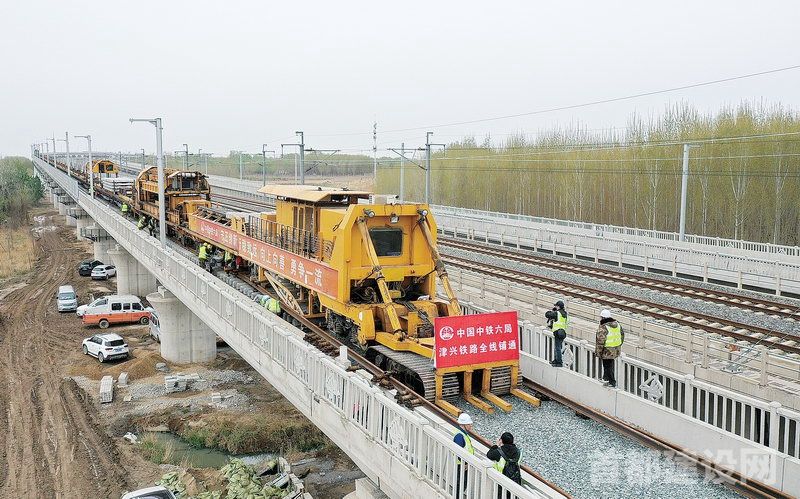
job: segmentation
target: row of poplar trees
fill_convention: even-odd
[[[488,137],[479,145],[473,137],[450,145],[432,159],[432,203],[479,209],[675,232],[679,224],[683,143],[694,144],[690,151],[686,233],[794,245],[800,244],[800,113],[775,105],[745,103],[706,115],[687,105],[673,106],[658,118],[631,117],[626,128],[601,133],[572,128],[547,131],[527,140],[524,135],[513,136],[498,148]],[[424,171],[415,167],[405,167],[405,198],[416,200],[424,199]],[[396,166],[379,169],[378,191],[396,194],[399,190],[399,173]]]

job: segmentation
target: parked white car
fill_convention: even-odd
[[[127,358],[129,355],[129,347],[122,337],[116,334],[111,333],[109,334],[100,334],[84,339],[82,343],[83,353],[87,355],[91,355],[96,357],[100,363],[117,358]]]
[[[124,499],[176,499],[176,496],[169,490],[161,486],[155,486],[130,492],[121,497]]]
[[[77,310],[78,305],[77,302],[77,297],[73,287],[69,285],[59,286],[57,297],[57,309],[59,312],[66,311],[72,311]]]
[[[116,275],[116,269],[114,265],[98,265],[92,269],[91,276],[92,280],[103,280],[107,279]]]

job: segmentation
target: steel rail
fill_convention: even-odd
[[[662,292],[694,299],[736,307],[757,312],[778,315],[783,318],[800,319],[800,306],[793,305],[760,298],[749,298],[735,293],[709,289],[689,284],[679,284],[654,277],[642,277],[611,269],[600,269],[577,262],[564,262],[507,248],[494,248],[487,244],[478,243],[440,235],[438,241],[440,245],[471,251],[528,264],[541,266],[581,275],[586,275],[600,279],[615,280],[633,286],[651,289]]]
[[[212,193],[212,203],[218,204],[235,208],[247,208],[251,206],[261,207],[274,210],[276,205],[267,202],[234,196],[225,195],[216,193]],[[226,200],[222,202],[216,201],[218,199]]]
[[[777,341],[770,340],[776,333],[766,328],[743,324],[728,319],[716,318],[709,324],[698,323],[702,319],[697,313],[683,309],[652,302],[647,300],[604,291],[600,291],[588,286],[568,284],[532,273],[513,270],[498,266],[442,254],[443,261],[452,265],[503,279],[532,288],[537,280],[543,288],[552,287],[560,293],[643,315],[690,327],[694,329],[731,337],[751,343],[759,343],[790,353],[800,354],[800,346],[796,345],[780,343],[782,339],[793,339],[798,337],[786,334]],[[751,335],[714,326],[714,323],[752,332],[762,334],[762,339]]]

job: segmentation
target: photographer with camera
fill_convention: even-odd
[[[555,341],[554,352],[554,357],[550,364],[554,367],[562,367],[562,354],[563,342],[567,335],[566,330],[568,326],[568,314],[565,309],[565,305],[563,301],[559,300],[555,304],[551,311],[545,312],[545,317],[548,325],[553,333]]]

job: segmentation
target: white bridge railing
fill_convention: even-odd
[[[767,402],[697,380],[691,375],[681,375],[622,354],[614,363],[619,388],[637,396],[704,422],[721,429],[796,458],[800,456],[800,443],[797,439],[800,420],[800,413],[783,407],[778,402]],[[580,374],[599,380],[601,376],[600,362],[595,353],[594,343],[567,338],[569,369]],[[524,351],[548,361],[552,360],[554,345],[552,333],[539,326],[527,324],[522,329],[522,343]]]
[[[302,340],[300,332],[242,295],[176,252],[160,247],[158,240],[133,229],[131,223],[101,202],[90,197],[80,190],[76,181],[43,162],[36,160],[38,170],[52,178],[64,189],[75,196],[79,205],[128,252],[149,269],[161,283],[206,323],[350,457],[380,489],[393,497],[446,497],[493,498],[504,492],[508,498],[561,497],[545,484],[531,480],[526,487],[519,486],[495,471],[487,460],[468,454],[452,442],[451,436],[436,428],[424,417],[399,405],[379,388],[369,384],[361,373],[348,371]],[[458,482],[462,490],[456,490],[457,470],[466,472]]]
[[[511,220],[528,224],[538,224],[552,226],[561,231],[587,231],[602,237],[612,235],[631,237],[673,242],[679,242],[679,233],[662,231],[574,221],[490,211],[440,205],[432,205],[432,209],[437,213],[475,217],[486,219],[500,219]],[[800,257],[800,247],[714,237],[694,235],[686,235],[683,243],[709,246],[725,249],[729,249],[762,253],[766,256],[772,255],[796,257]]]

